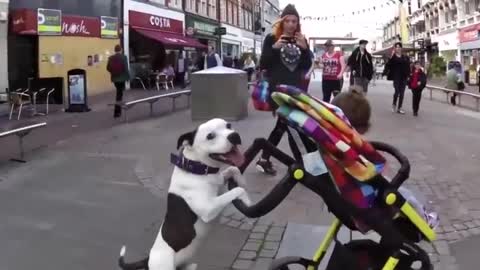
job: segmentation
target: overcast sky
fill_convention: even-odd
[[[327,21],[309,20],[302,20],[302,30],[308,37],[319,36],[344,36],[352,31],[354,37],[369,39],[373,39],[378,36],[382,36],[381,27],[388,19],[392,19],[397,9],[393,4],[388,5],[389,0],[280,0],[281,9],[289,3],[294,4],[301,16],[323,17],[326,16],[339,16],[334,19],[330,17]],[[355,15],[351,14],[355,11]],[[375,5],[375,10],[372,9]],[[381,8],[382,3],[384,7]]]

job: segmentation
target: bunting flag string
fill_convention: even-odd
[[[344,18],[349,16],[352,15],[352,16],[364,14],[369,12],[373,12],[384,8],[391,8],[395,5],[404,1],[402,0],[388,0],[386,3],[377,5],[376,6],[372,6],[368,8],[364,8],[360,10],[353,11],[340,14],[325,16],[301,16],[301,20],[312,21],[327,21],[332,19],[335,20],[339,18]]]

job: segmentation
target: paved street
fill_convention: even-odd
[[[174,150],[178,135],[195,127],[199,123],[192,123],[189,111],[185,110],[158,118],[126,124],[115,123],[107,125],[91,124],[92,128],[68,138],[52,137],[47,146],[29,153],[29,164],[0,163],[0,214],[5,221],[0,226],[0,269],[16,270],[39,269],[115,269],[120,246],[126,243],[128,260],[144,256],[153,241],[164,213],[166,193],[172,168],[169,162],[169,153]],[[440,238],[434,246],[425,246],[439,269],[470,270],[476,256],[470,250],[480,244],[480,222],[480,181],[479,177],[480,145],[475,142],[480,132],[479,113],[444,104],[441,95],[437,101],[429,101],[425,92],[419,118],[414,118],[411,113],[411,95],[407,92],[405,100],[406,115],[391,114],[391,90],[390,82],[379,81],[368,93],[373,107],[373,126],[367,137],[393,144],[409,157],[412,167],[411,179],[407,181],[408,186],[423,193],[433,208],[439,212],[441,217]],[[198,256],[200,270],[249,269],[266,269],[271,259],[288,249],[290,243],[281,241],[296,238],[288,236],[293,227],[306,231],[297,237],[311,238],[312,228],[327,225],[331,219],[323,205],[322,200],[298,185],[281,206],[260,220],[245,219],[232,208],[227,209],[219,220],[207,243]],[[245,148],[255,137],[266,137],[274,124],[271,114],[252,111],[247,119],[233,124],[241,132]],[[246,173],[249,191],[255,199],[274,185],[276,180],[259,174],[251,167]],[[90,115],[106,118],[111,117],[111,111],[99,110]],[[316,81],[312,86],[313,93],[321,97],[320,82]],[[89,113],[75,117],[88,118]],[[0,141],[2,150],[6,141]]]

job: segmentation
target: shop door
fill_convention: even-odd
[[[11,35],[8,39],[8,66],[9,88],[13,90],[20,88],[27,88],[29,78],[36,78],[38,75],[38,36],[29,36]]]

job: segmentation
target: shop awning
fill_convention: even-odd
[[[164,32],[147,30],[141,29],[135,29],[138,33],[146,37],[160,42],[167,46],[182,47],[190,47],[204,49],[208,47],[197,40],[193,38],[186,37],[178,34]]]

